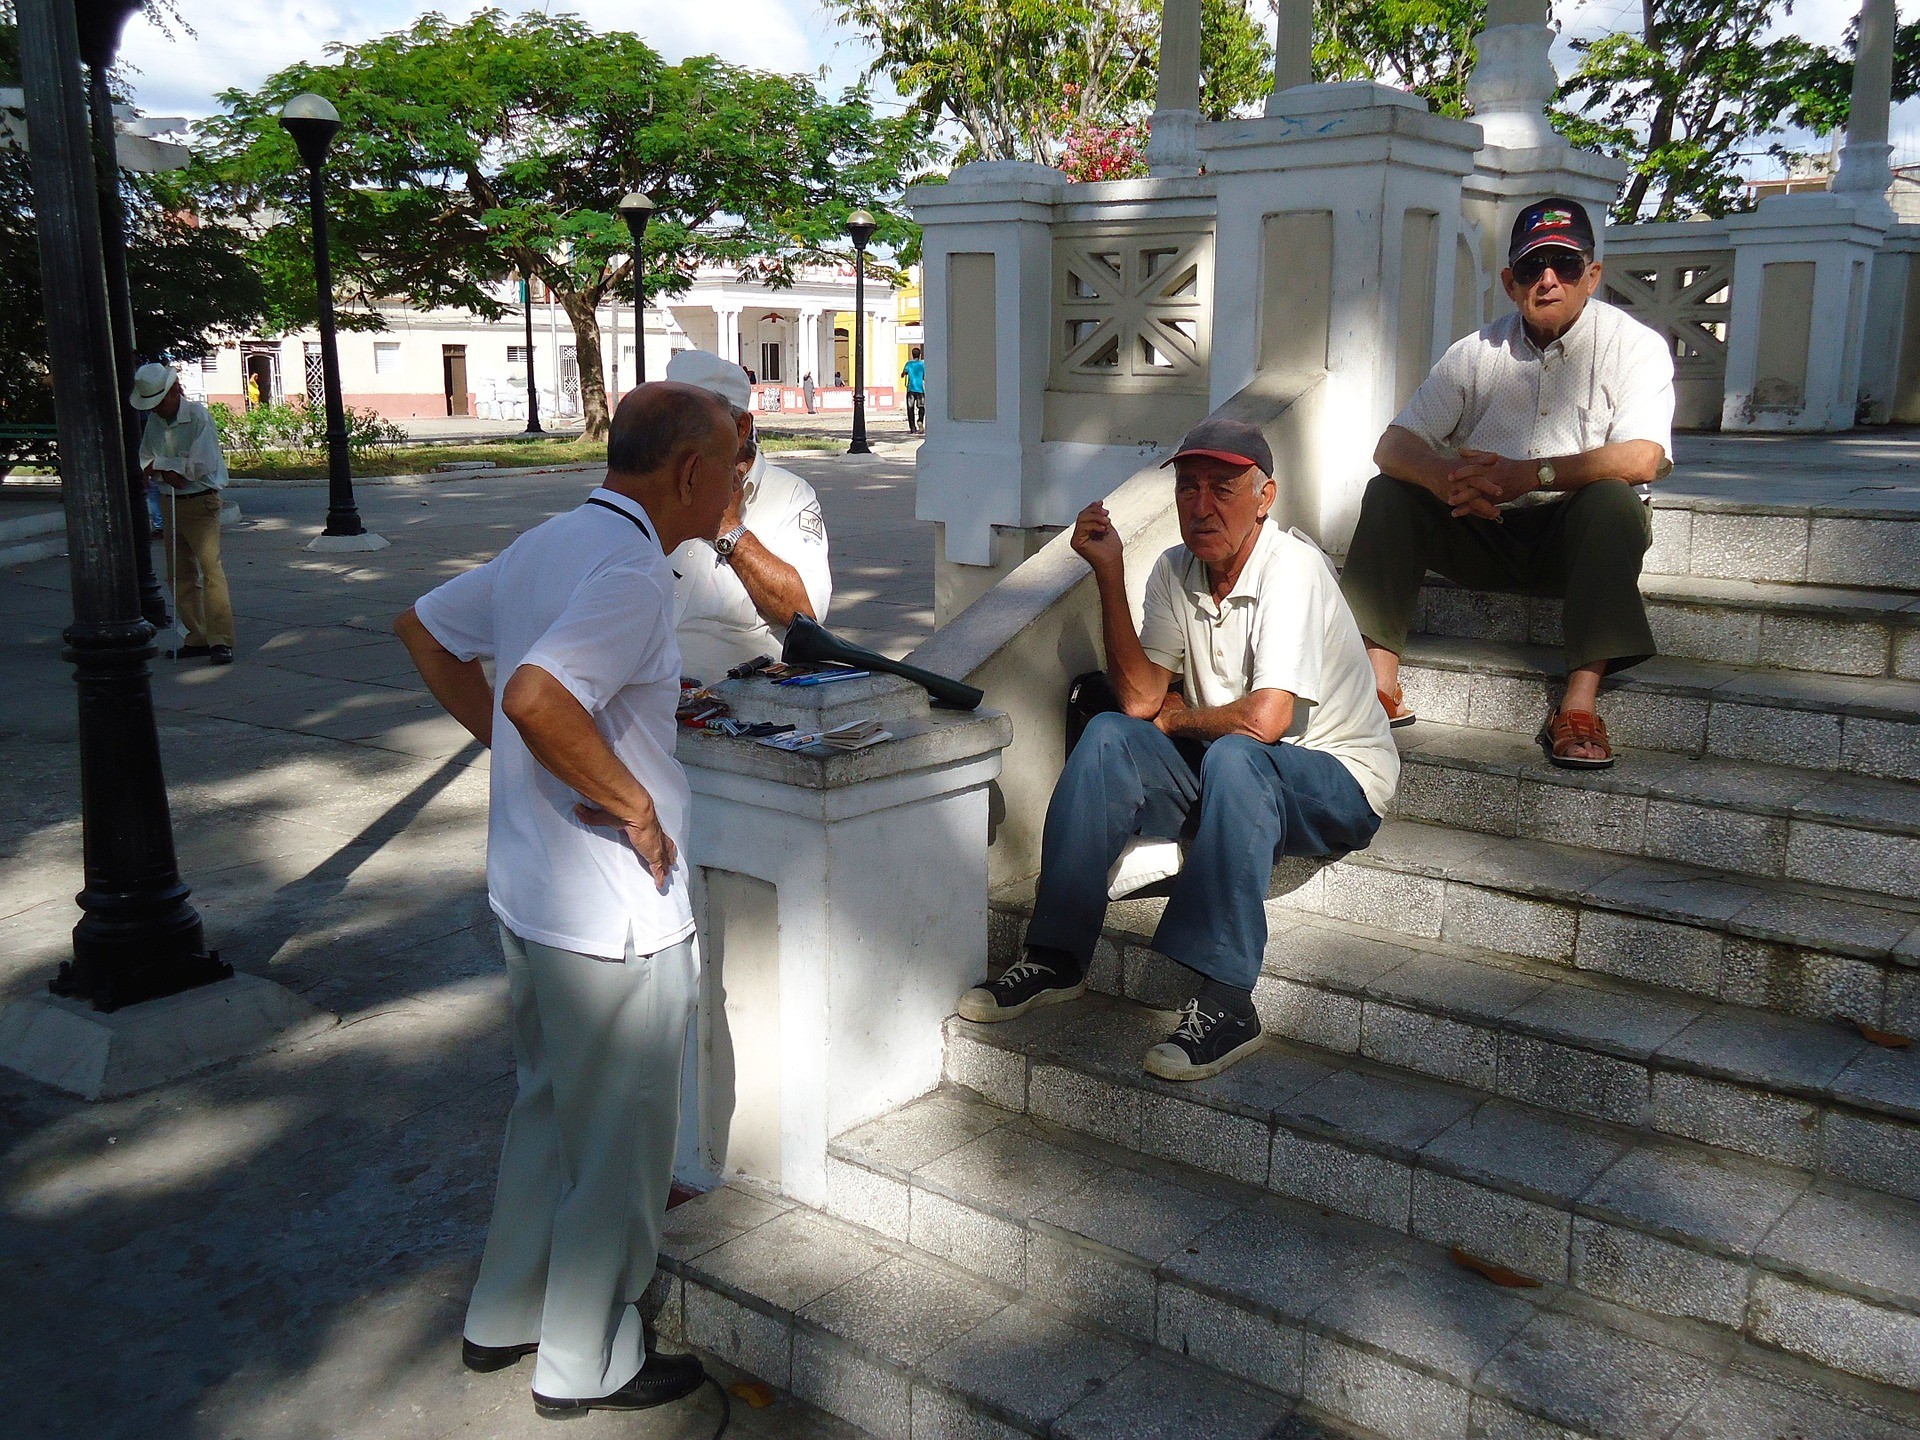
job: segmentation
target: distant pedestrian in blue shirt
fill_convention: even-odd
[[[901,373],[905,381],[906,401],[906,411],[909,433],[920,433],[925,427],[924,361],[921,357],[922,353],[917,347],[911,353],[912,357],[904,365]]]

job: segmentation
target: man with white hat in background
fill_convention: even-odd
[[[706,389],[726,402],[736,422],[742,483],[713,543],[690,539],[670,556],[675,578],[675,622],[684,673],[710,683],[722,679],[728,670],[762,655],[778,656],[795,612],[824,624],[832,593],[828,540],[819,504],[811,487],[791,471],[769,465],[755,442],[749,378],[742,367],[705,351],[687,350],[671,357],[666,378]]]
[[[206,658],[216,666],[233,661],[234,625],[229,591],[220,554],[221,493],[229,478],[214,422],[204,404],[184,398],[173,367],[156,361],[139,367],[128,403],[147,415],[138,456],[147,480],[160,488],[166,572],[187,643],[169,653],[174,658]]]

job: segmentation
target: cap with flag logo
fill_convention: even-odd
[[[1557,245],[1591,256],[1595,248],[1595,234],[1588,213],[1579,202],[1562,197],[1551,197],[1524,207],[1516,218],[1511,234],[1508,259],[1509,266],[1530,252],[1544,247]]]

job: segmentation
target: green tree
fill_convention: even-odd
[[[1158,0],[826,0],[828,11],[865,34],[878,53],[869,73],[886,76],[928,121],[955,124],[966,135],[958,159],[1017,159],[1055,165],[1072,134],[1138,122],[1151,110],[1156,85],[1161,6]],[[1265,94],[1270,84],[1271,47],[1264,30],[1240,0],[1202,0],[1202,112],[1218,120]]]
[[[1319,81],[1341,81],[1371,78],[1412,91],[1426,99],[1434,112],[1452,116],[1466,116],[1465,84],[1472,67],[1474,38],[1485,25],[1486,0],[1316,0],[1314,16],[1314,72]]]
[[[254,92],[231,91],[219,97],[225,113],[201,124],[195,186],[228,214],[274,219],[259,226],[258,253],[284,325],[304,319],[300,279],[311,292],[301,170],[276,114],[290,96],[309,89],[332,100],[344,120],[329,161],[330,230],[342,300],[358,324],[378,324],[370,302],[395,295],[417,306],[454,306],[494,319],[508,310],[506,281],[525,273],[551,289],[573,328],[588,436],[605,437],[608,419],[596,307],[608,297],[631,295],[630,238],[615,206],[625,191],[644,189],[659,206],[645,239],[645,284],[650,297],[682,291],[702,263],[718,263],[775,286],[790,283],[799,267],[845,257],[844,217],[858,205],[882,212],[881,245],[907,244],[912,228],[884,208],[930,152],[924,126],[911,117],[878,118],[860,89],[826,100],[805,79],[746,70],[707,55],[671,66],[634,34],[595,32],[576,17],[482,11],[459,24],[429,13],[406,30],[353,47],[331,46],[328,64],[289,66]]]
[[[1744,182],[1738,167],[1764,141],[1779,147],[1782,123],[1817,103],[1815,75],[1831,74],[1831,51],[1791,34],[1769,36],[1792,12],[1792,0],[1642,0],[1640,29],[1574,41],[1580,64],[1561,86],[1557,126],[1574,144],[1618,156],[1633,169],[1614,213],[1620,221],[1723,215],[1742,203]]]

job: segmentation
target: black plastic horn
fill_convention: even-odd
[[[866,648],[846,642],[806,616],[795,613],[782,649],[782,661],[791,664],[827,662],[897,675],[918,684],[928,692],[934,704],[947,708],[973,711],[985,699],[982,689],[888,658]]]

